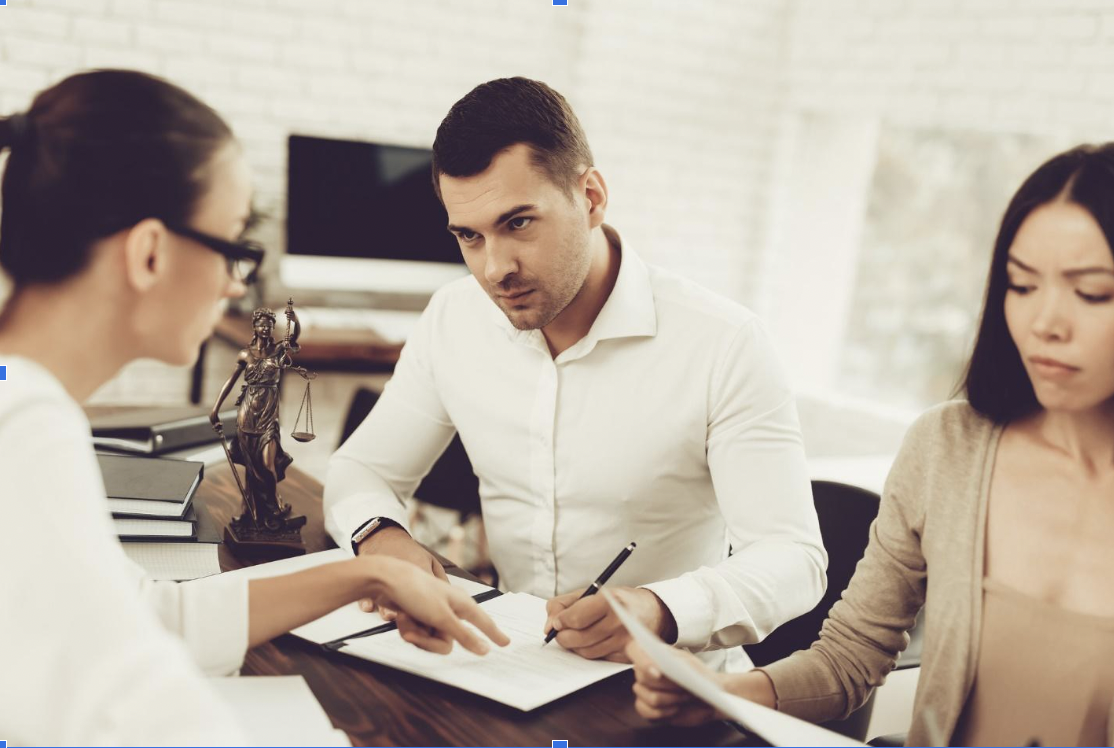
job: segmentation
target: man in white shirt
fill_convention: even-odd
[[[340,546],[410,559],[440,575],[444,570],[408,533],[405,502],[458,431],[479,480],[483,520],[501,586],[549,598],[550,622],[560,644],[588,658],[620,657],[628,637],[602,596],[576,599],[628,542],[639,546],[607,586],[665,640],[700,651],[759,641],[780,624],[812,608],[824,593],[826,559],[815,514],[795,406],[764,329],[751,312],[675,275],[645,265],[604,221],[608,192],[575,115],[561,95],[539,82],[513,77],[484,83],[455,104],[441,124],[434,147],[435,183],[472,275],[435,293],[377,406],[330,462],[325,493],[326,526]]]

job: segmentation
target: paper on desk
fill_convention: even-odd
[[[586,660],[562,648],[555,642],[543,647],[543,627],[546,621],[545,600],[528,594],[514,593],[499,596],[483,603],[483,608],[512,641],[504,649],[494,645],[486,656],[478,656],[456,645],[448,656],[424,651],[403,641],[396,630],[351,642],[341,652],[386,665],[475,693],[527,712],[631,667],[626,664]]]
[[[358,603],[354,602],[291,631],[296,636],[320,644],[344,637],[376,626],[386,622],[379,614],[365,612],[359,608]],[[352,559],[351,553],[339,548],[258,565],[234,571],[226,572],[224,576],[242,576],[249,579],[258,579],[293,573],[329,563]],[[450,575],[450,584],[470,595],[474,595],[491,590],[488,586]]]
[[[680,654],[653,634],[612,595],[605,588],[601,591],[631,635],[666,676],[740,725],[775,746],[864,746],[864,744],[786,714],[729,694],[683,659]]]
[[[245,676],[229,678],[212,678],[210,682],[223,700],[231,706],[251,744],[259,746],[352,746],[344,731],[334,728],[329,718],[304,680],[301,676]]]
[[[125,552],[131,560],[144,569],[151,579],[163,581],[185,581],[213,575],[221,573],[218,555],[218,545],[213,543],[149,542],[122,543]]]

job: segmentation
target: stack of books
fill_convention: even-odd
[[[224,463],[226,458],[209,421],[208,411],[200,408],[123,408],[91,409],[90,422],[115,528],[128,556],[155,579],[180,581],[220,573],[218,554],[220,531],[208,514],[193,507],[193,499],[202,480],[205,465]],[[232,439],[236,433],[236,409],[220,412],[225,434]]]
[[[103,477],[114,526],[126,554],[155,580],[183,581],[220,573],[218,553],[220,529],[213,525],[209,515],[193,507],[193,500],[203,476],[204,463],[167,458],[132,456],[98,452],[97,456]]]
[[[122,541],[188,542],[197,540],[197,516],[191,504],[203,476],[204,463],[162,458],[155,458],[98,453],[98,458],[117,534]]]

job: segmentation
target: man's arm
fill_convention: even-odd
[[[392,378],[369,415],[330,460],[325,484],[324,507],[326,529],[340,547],[351,548],[354,533],[374,518],[389,520],[359,545],[359,552],[381,552],[428,566],[433,573],[443,575],[440,565],[409,536],[406,502],[450,442],[456,431],[442,404],[431,366],[430,355],[440,303],[436,294],[403,350]]]
[[[734,555],[717,565],[692,571],[676,578],[647,585],[671,611],[677,626],[677,644],[691,648],[724,647],[760,641],[779,625],[813,608],[825,591],[827,562],[814,505],[795,405],[767,334],[756,318],[744,324],[724,351],[713,375],[707,441],[708,463],[720,509],[727,524]]]

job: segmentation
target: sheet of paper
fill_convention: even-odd
[[[302,676],[246,676],[239,677],[210,679],[211,684],[225,701],[232,707],[252,745],[265,746],[352,746],[344,731],[336,729]]]
[[[295,629],[290,633],[318,644],[327,642],[377,626],[386,621],[377,613],[368,613],[361,610],[357,603],[353,602],[316,620]],[[328,563],[352,559],[351,553],[338,548],[330,550],[258,565],[226,573],[226,575],[242,576],[251,580],[293,573]],[[455,576],[450,576],[450,583],[470,595],[491,591],[491,587]]]
[[[665,675],[676,683],[774,746],[864,746],[864,744],[804,721],[727,693],[717,684],[686,662],[679,652],[663,642],[651,632],[604,589],[602,592],[628,631]]]
[[[219,574],[218,544],[205,543],[171,542],[164,543],[130,542],[122,544],[125,552],[133,561],[144,569],[153,580],[184,581]]]
[[[488,655],[476,656],[456,644],[449,655],[440,655],[424,651],[403,641],[396,630],[353,641],[339,651],[463,689],[525,711],[534,709],[629,668],[626,664],[586,660],[564,649],[555,641],[544,647],[545,600],[522,593],[503,595],[483,603],[483,608],[512,641],[505,649],[493,645]]]
[[[183,521],[148,519],[114,518],[113,523],[117,535],[122,536],[166,536],[189,537],[194,534],[194,527],[192,523]]]

